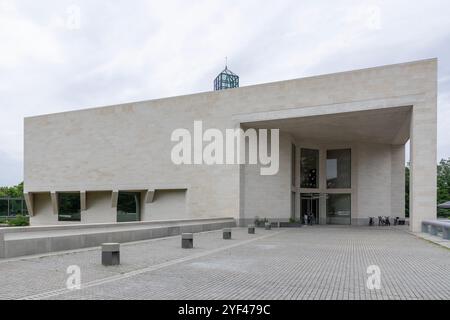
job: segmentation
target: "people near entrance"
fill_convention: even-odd
[[[384,216],[379,216],[378,219],[378,225],[381,226],[390,226],[390,217]]]
[[[308,216],[308,223],[311,227],[313,224],[313,219],[314,217],[312,213],[310,212]]]
[[[304,214],[304,224],[307,225],[313,225],[314,220],[314,216],[312,212],[306,212],[308,213]]]

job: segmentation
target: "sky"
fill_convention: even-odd
[[[0,185],[13,185],[23,181],[23,118],[28,116],[208,91],[212,90],[213,79],[223,68],[227,56],[229,68],[240,76],[241,86],[437,57],[439,61],[438,132],[438,159],[450,157],[450,4],[448,0],[406,1],[401,0],[375,1],[358,1],[242,0],[126,1],[0,0]]]

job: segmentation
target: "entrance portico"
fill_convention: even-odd
[[[247,165],[242,169],[244,194],[245,220],[249,219],[253,214],[271,219],[304,221],[304,215],[311,213],[315,222],[321,224],[339,224],[368,225],[370,217],[387,216],[405,218],[405,145],[416,131],[416,140],[411,139],[411,177],[420,175],[423,179],[423,174],[414,171],[414,167],[420,172],[420,162],[425,161],[431,163],[435,157],[435,151],[431,145],[428,154],[414,152],[417,143],[429,138],[433,139],[433,131],[429,124],[430,132],[420,131],[414,127],[413,116],[416,102],[421,100],[420,96],[405,97],[371,101],[288,110],[281,114],[265,113],[243,115],[238,118],[242,128],[271,129],[280,129],[280,170],[288,171],[278,173],[278,180],[268,177],[259,177],[252,174],[253,170]],[[263,184],[279,183],[290,185],[289,215],[283,210],[283,206],[275,207],[261,199],[264,204],[258,207],[259,214],[249,205],[254,199],[255,193],[248,189],[257,184]],[[411,200],[410,209],[410,229],[416,231],[422,219],[435,216],[435,204],[426,206],[417,201]],[[421,189],[429,194],[433,193],[434,184],[431,180],[435,176],[431,174],[428,185],[411,179],[411,195]],[[258,189],[268,193],[271,188],[266,185]],[[316,114],[318,108],[320,113]]]

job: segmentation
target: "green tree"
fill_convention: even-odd
[[[442,159],[437,166],[437,204],[444,203],[442,202],[450,201],[450,158],[446,159]],[[409,196],[410,173],[410,168],[409,163],[405,168],[405,213],[406,217],[409,217],[409,202],[410,194]],[[450,210],[446,209],[438,209],[437,214],[440,217],[450,217]]]
[[[23,196],[23,182],[21,182],[21,183],[15,186],[9,187],[0,187],[0,197],[5,197],[22,198]]]
[[[446,159],[442,159],[437,167],[437,203],[439,204],[450,200],[450,158]],[[450,214],[449,209],[438,209],[438,216],[449,216]]]

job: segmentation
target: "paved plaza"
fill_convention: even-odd
[[[0,299],[346,299],[450,299],[450,250],[412,235],[405,229],[374,227],[348,227],[314,226],[295,229],[273,229],[269,231],[257,228],[255,235],[248,235],[246,229],[234,228],[232,232],[232,240],[223,240],[221,231],[206,232],[194,235],[194,249],[180,249],[180,236],[125,244],[121,245],[121,266],[103,267],[100,262],[100,248],[96,248],[17,259],[0,260]],[[80,290],[66,290],[67,268],[72,265],[80,266],[82,286]],[[366,269],[371,265],[378,265],[381,271],[381,290],[369,290],[365,284],[369,276]]]

